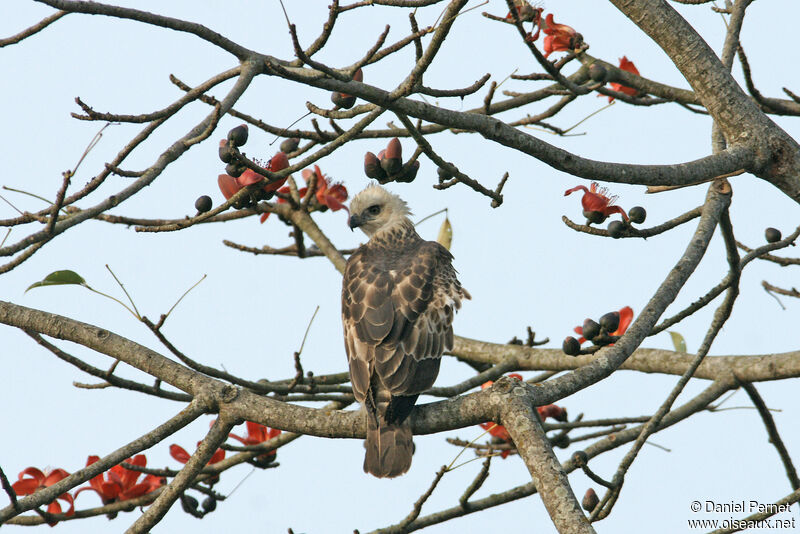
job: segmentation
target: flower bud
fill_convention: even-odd
[[[211,210],[212,206],[212,199],[208,195],[204,195],[197,198],[195,203],[195,207],[199,213],[205,213]]]
[[[236,147],[241,147],[247,142],[248,138],[248,128],[246,124],[242,124],[230,130],[228,133],[227,139]]]
[[[577,356],[580,352],[580,344],[577,339],[571,336],[567,336],[564,340],[562,344],[562,351],[566,354],[570,356]]]

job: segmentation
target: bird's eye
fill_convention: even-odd
[[[381,210],[381,206],[379,205],[371,205],[367,210],[368,213],[373,216],[380,214]]]

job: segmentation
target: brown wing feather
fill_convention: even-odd
[[[351,256],[345,269],[342,300],[342,309],[346,344],[356,400],[363,401],[370,384],[370,376],[374,371],[393,396],[415,395],[431,387],[438,373],[439,359],[443,351],[452,347],[453,339],[452,327],[453,311],[459,307],[461,298],[469,298],[467,293],[461,288],[451,264],[452,255],[436,242],[417,241],[413,250],[405,250],[390,266],[381,258],[373,258],[368,245],[362,247]]]

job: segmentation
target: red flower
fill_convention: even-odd
[[[633,318],[633,311],[631,307],[626,306],[618,311],[620,316],[618,328],[613,332],[608,335],[612,336],[621,336],[624,334],[631,323]],[[581,325],[574,328],[574,332],[581,336],[577,341],[581,344],[587,340],[583,336],[583,329]]]
[[[620,60],[619,69],[638,75],[640,74],[638,70],[632,61],[628,60],[626,56],[623,56]],[[613,90],[632,96],[636,96],[639,92],[639,90],[613,82],[609,84]],[[615,97],[608,97],[610,103]]]
[[[332,211],[336,211],[348,208],[342,203],[348,199],[347,189],[340,183],[335,183],[331,185],[330,179],[322,174],[319,167],[315,164],[313,172],[309,169],[304,169],[301,174],[308,184],[313,179],[315,182],[315,196],[320,205],[327,207]],[[301,199],[304,198],[308,191],[308,187],[303,187],[297,191]],[[289,194],[289,188],[286,186],[278,190],[278,193]],[[261,222],[266,221],[270,214],[266,213],[261,216]],[[284,199],[279,197],[277,203],[286,203]]]
[[[572,27],[554,22],[552,14],[548,14],[545,19],[545,24],[540,28],[545,32],[544,45],[545,57],[548,57],[552,52],[561,51],[570,51],[576,48],[580,43],[582,39],[581,35],[575,31]]]
[[[18,496],[23,496],[32,494],[39,490],[53,485],[67,477],[69,473],[62,469],[47,469],[43,472],[35,467],[29,467],[18,474],[18,481],[12,484],[12,488]],[[61,514],[62,510],[61,505],[56,501],[59,499],[66,501],[70,505],[65,515],[70,516],[74,515],[74,501],[73,496],[68,493],[64,493],[48,504],[47,512],[51,514]],[[48,522],[51,527],[56,525],[58,521]]]
[[[532,22],[536,30],[534,34],[528,34],[527,40],[532,42],[537,40],[539,35],[541,23],[541,15],[543,11],[543,8],[539,7],[534,8],[527,0],[515,0],[513,10],[506,15],[505,19],[513,23],[514,17],[513,13],[516,12],[517,18],[522,22]]]
[[[271,429],[263,425],[250,421],[246,421],[246,427],[247,433],[243,438],[230,432],[229,436],[239,441],[245,445],[256,445],[273,438],[281,434],[281,430],[277,429]]]
[[[613,204],[617,197],[615,196],[609,197],[607,188],[599,186],[598,182],[592,182],[589,190],[584,186],[577,186],[566,191],[563,196],[567,196],[576,191],[581,190],[584,192],[581,202],[585,214],[588,212],[598,212],[603,216],[603,220],[614,213],[619,213],[627,221],[628,217],[623,209]]]
[[[185,465],[189,460],[191,456],[187,451],[177,444],[171,444],[169,448],[170,454],[175,460]],[[219,462],[225,458],[225,451],[222,449],[217,449],[206,465],[210,465]],[[198,448],[202,441],[202,440],[197,443]]]
[[[227,200],[242,188],[248,185],[260,182],[264,177],[250,169],[246,169],[238,178],[225,174],[218,175],[218,184],[221,191]],[[277,172],[288,167],[289,163],[286,154],[282,152],[278,152],[268,161],[266,165],[261,165],[267,170],[273,172]],[[286,176],[284,178],[264,186],[263,190],[268,193],[278,190],[286,180]]]
[[[314,179],[316,184],[316,191],[315,196],[320,204],[327,207],[332,211],[337,211],[342,209],[348,210],[343,203],[348,197],[348,193],[345,187],[340,183],[335,183],[331,185],[330,179],[322,174],[319,167],[315,164],[313,172],[308,169],[303,170],[302,175],[306,182],[310,184],[310,180]]]
[[[275,437],[281,434],[281,430],[277,429],[271,429],[263,425],[250,421],[246,421],[246,426],[247,434],[243,437],[230,433],[229,436],[239,441],[246,446],[259,444]],[[264,454],[256,456],[254,459],[264,465],[271,463],[276,458],[276,451],[271,451]]]
[[[75,493],[76,498],[80,492],[87,490],[93,490],[101,497],[103,504],[107,504],[118,501],[123,501],[136,498],[151,492],[165,484],[165,478],[150,474],[146,475],[141,482],[137,483],[140,472],[125,468],[121,465],[115,465],[108,471],[105,477],[102,473],[90,480],[90,486],[81,488]],[[145,455],[141,454],[129,459],[124,462],[141,467],[146,467],[147,461]],[[86,466],[91,465],[99,460],[99,456],[92,455],[88,457]]]

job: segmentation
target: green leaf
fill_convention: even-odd
[[[687,351],[686,343],[682,335],[677,332],[669,331],[672,341],[674,347],[677,352],[686,353]]]
[[[437,242],[443,246],[447,249],[450,250],[452,244],[452,240],[453,232],[451,224],[447,216],[441,225],[437,239]]]
[[[26,290],[27,293],[31,288],[55,285],[80,285],[88,288],[89,287],[84,278],[75,272],[70,270],[61,270],[50,273],[43,280],[30,285]]]

